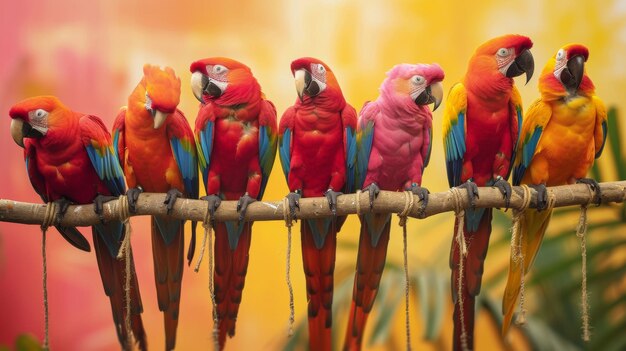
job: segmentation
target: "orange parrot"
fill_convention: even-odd
[[[168,193],[164,204],[170,214],[177,197],[198,198],[198,174],[195,143],[193,133],[182,112],[176,108],[179,102],[181,84],[173,69],[167,67],[163,69],[146,64],[143,68],[144,76],[129,97],[128,106],[122,109],[116,118],[113,129],[114,141],[120,161],[123,167],[129,189],[127,193],[131,211],[134,211],[137,198],[142,191]],[[184,242],[184,221],[162,217],[151,217],[151,228],[155,279],[159,309],[164,312],[166,350],[175,348],[183,270]],[[195,240],[195,223],[192,223],[192,243],[190,247],[189,257],[193,256],[193,244]]]

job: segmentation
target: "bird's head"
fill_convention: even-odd
[[[143,68],[144,76],[141,84],[145,88],[144,100],[145,109],[151,114],[153,121],[153,125],[154,129],[159,129],[165,122],[168,116],[175,112],[180,100],[181,83],[179,79],[172,68],[168,67],[163,68],[147,64]]]
[[[591,80],[587,75],[585,69],[585,64],[589,56],[589,50],[585,46],[578,44],[570,44],[559,49],[555,55],[549,60],[541,74],[540,81],[540,89],[544,92],[549,92],[555,96],[573,96],[581,94],[588,95],[593,94],[594,86]]]
[[[196,61],[190,65],[190,71],[192,72],[191,85],[194,96],[202,103],[213,101],[218,104],[227,106],[241,103],[253,100],[261,95],[259,84],[252,74],[250,68],[244,64],[228,58],[220,57],[213,57]]]
[[[296,91],[301,102],[305,102],[320,97],[325,97],[329,98],[340,97],[343,101],[343,96],[338,83],[331,69],[324,63],[316,58],[304,57],[293,61],[291,65],[291,70],[295,79]]]
[[[68,109],[54,96],[39,96],[24,100],[11,107],[8,115],[12,118],[10,129],[11,134],[14,140],[19,146],[24,147],[24,138],[40,139],[43,138],[56,128],[63,124],[64,118],[67,114],[62,113]]]
[[[434,104],[433,111],[437,109],[442,100],[443,94],[442,80],[444,79],[444,73],[441,67],[437,64],[398,64],[387,73],[387,77],[381,86],[380,91],[381,94],[409,106],[414,105],[422,106],[430,104]]]

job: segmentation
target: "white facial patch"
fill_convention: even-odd
[[[412,100],[415,100],[426,88],[426,79],[423,77],[419,75],[415,75],[410,78],[411,86],[410,92],[409,93]]]
[[[29,112],[29,123],[33,129],[37,130],[43,135],[47,134],[48,126],[48,112],[42,109],[37,109]]]
[[[504,75],[505,75],[510,66],[514,61],[515,57],[513,48],[500,48],[497,52],[495,56],[497,63],[499,71]]]
[[[556,59],[555,57],[556,61],[555,67],[553,73],[556,78],[560,81],[560,76],[563,70],[565,69],[567,62],[565,51],[562,49],[557,52]]]

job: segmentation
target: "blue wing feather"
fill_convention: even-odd
[[[461,111],[458,115],[456,124],[452,124],[450,131],[445,137],[446,149],[446,165],[449,185],[452,187],[460,185],[463,162],[463,158],[466,151],[465,134],[465,112]]]
[[[100,179],[104,181],[107,187],[111,192],[113,196],[119,196],[125,193],[125,183],[122,169],[112,148],[106,148],[104,154],[102,155],[91,145],[87,144],[86,149],[90,160]]]
[[[192,150],[193,145],[189,142],[186,148],[184,144],[184,141],[176,137],[170,138],[170,144],[176,161],[183,178],[183,182],[185,187],[185,191],[194,198],[198,198],[199,192],[198,175],[196,155]]]
[[[350,127],[346,127],[346,165],[346,182],[344,192],[351,193],[355,191],[355,170],[357,153],[356,138],[355,131]]]
[[[374,133],[374,120],[370,120],[365,124],[366,120],[360,122],[359,134],[357,140],[357,147],[358,151],[357,158],[357,164],[356,171],[357,173],[356,188],[361,189],[364,184],[372,146]]]
[[[261,185],[258,197],[259,200],[263,198],[264,192],[266,188],[275,159],[276,145],[276,138],[272,139],[271,131],[270,127],[264,125],[259,127],[259,158],[262,174]]]
[[[538,143],[544,128],[539,125],[535,127],[535,128],[532,134],[528,140],[524,142],[522,149],[521,161],[515,168],[513,174],[513,185],[520,185],[526,169],[527,169],[533,157]]]
[[[279,147],[279,154],[281,162],[282,170],[288,183],[289,180],[290,162],[291,154],[291,140],[292,132],[290,128],[285,128],[285,129],[282,135],[281,140]]]

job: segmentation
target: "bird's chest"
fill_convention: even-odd
[[[296,115],[295,126],[294,149],[298,149],[303,152],[312,153],[317,153],[322,152],[324,157],[329,150],[336,152],[343,151],[343,128],[339,114],[331,114],[325,113],[315,110],[310,110]]]
[[[234,115],[230,115],[225,118],[218,119],[216,122],[216,127],[214,135],[214,151],[217,157],[235,158],[240,160],[251,157],[258,154],[259,132],[258,120],[240,120]]]

